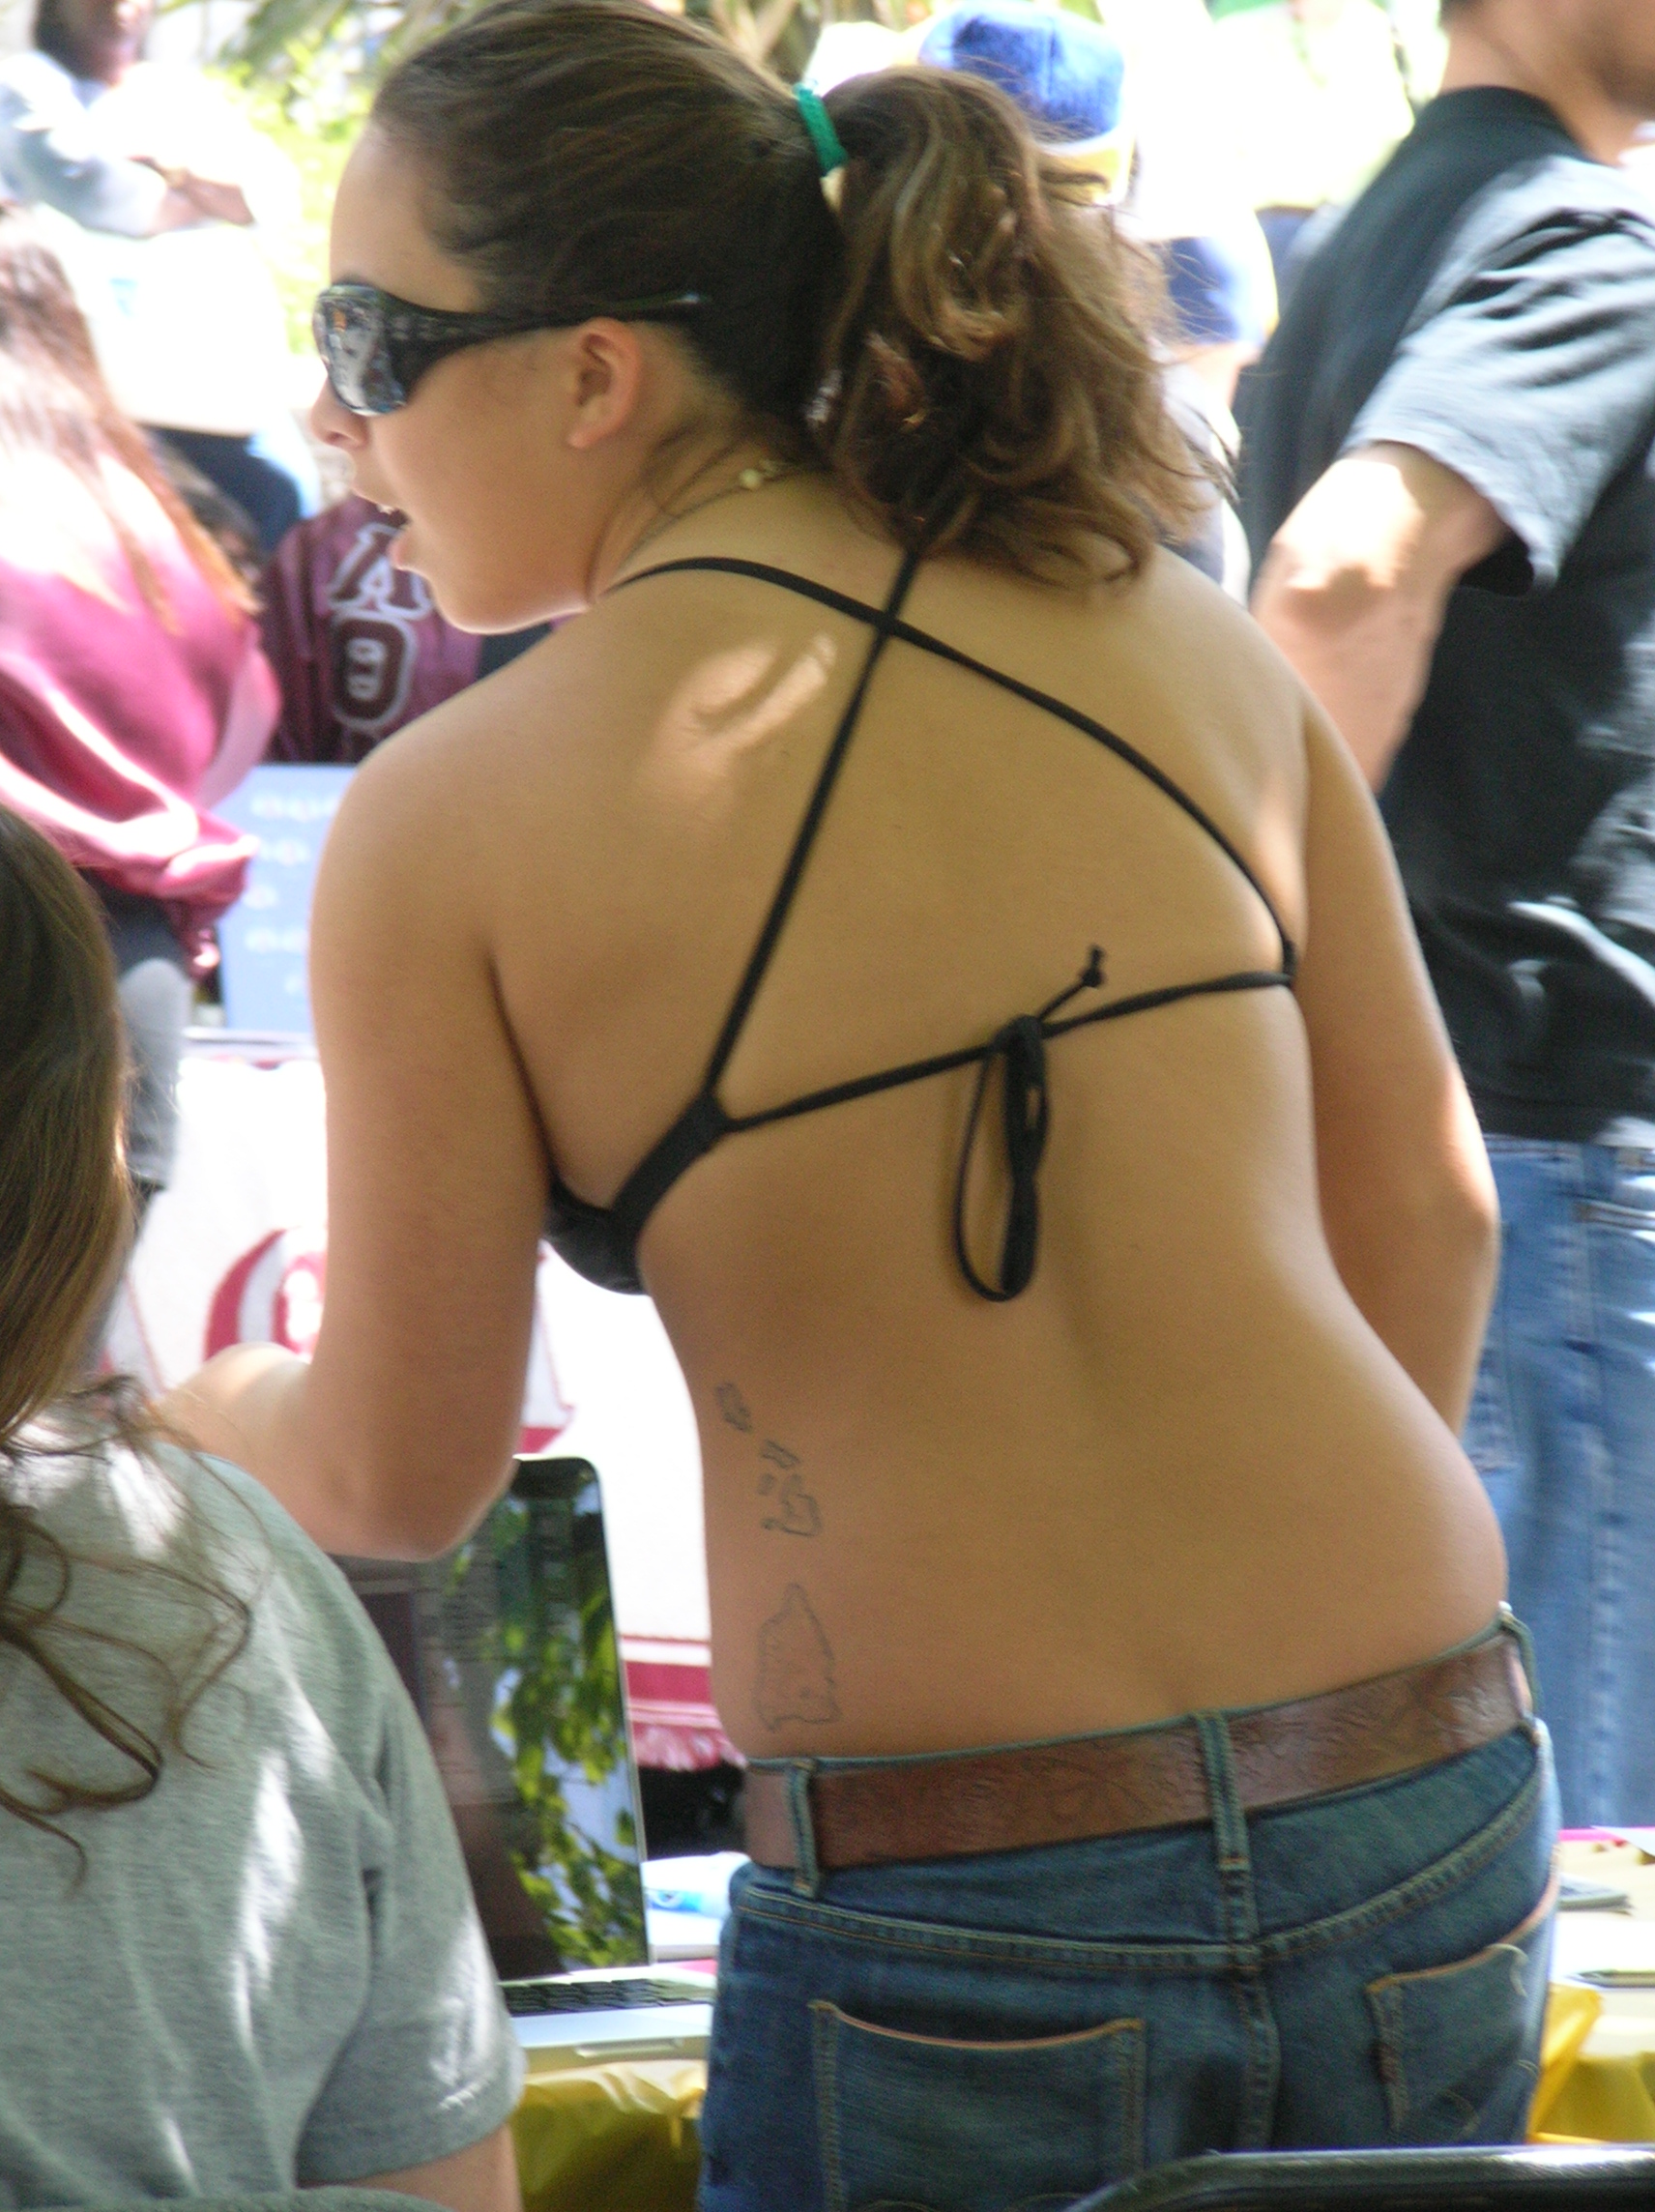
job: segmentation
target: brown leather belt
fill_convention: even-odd
[[[814,1767],[808,1760],[747,1772],[743,1794],[747,1851],[761,1865],[791,1870],[800,1865],[789,1801],[790,1787],[804,1787],[818,1866],[822,1871],[1036,1847],[1207,1820],[1212,1813],[1200,1730],[1192,1717],[1159,1726],[1056,1742],[859,1766]],[[1249,1812],[1277,1807],[1421,1768],[1491,1742],[1521,1725],[1533,1709],[1516,1638],[1509,1630],[1458,1653],[1324,1694],[1225,1716],[1240,1804]]]

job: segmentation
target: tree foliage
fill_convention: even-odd
[[[245,82],[268,89],[305,126],[333,126],[343,116],[360,116],[376,84],[400,57],[473,14],[482,0],[260,0],[220,58],[224,67]],[[801,72],[823,25],[829,20],[866,18],[899,29],[927,10],[920,0],[684,0],[688,11],[742,51],[792,78]]]
[[[505,1761],[516,1802],[503,1808],[503,1841],[519,1879],[567,1967],[629,1963],[645,1956],[637,1826],[632,1805],[617,1644],[599,1515],[574,1502],[554,1544],[546,1541],[548,1508],[507,1497],[448,1564],[440,1599],[443,1645],[460,1659],[456,1673],[486,1691],[490,1709],[474,1711],[459,1682],[468,1732],[484,1766]],[[594,1793],[578,1810],[570,1805],[569,1787],[577,1776]]]

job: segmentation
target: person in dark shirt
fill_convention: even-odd
[[[1655,1821],[1655,206],[1614,164],[1655,104],[1655,10],[1639,0],[1449,0],[1445,90],[1308,267],[1261,365],[1245,424],[1243,513],[1259,576],[1255,612],[1335,718],[1380,800],[1427,961],[1493,1156],[1505,1221],[1502,1277],[1466,1438],[1499,1512],[1510,1556],[1512,1605],[1534,1628],[1568,1823]]]

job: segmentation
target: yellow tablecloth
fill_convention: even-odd
[[[653,2060],[531,2076],[512,2123],[526,2212],[692,2212],[700,2151],[698,2123],[706,2070],[697,2060]],[[1655,1992],[1649,1992],[1650,2017],[1607,2012],[1598,1992],[1581,1985],[1555,1984],[1550,1994],[1539,2081],[1530,2119],[1532,2140],[1655,2142]]]
[[[1620,1990],[1605,1994],[1579,1983],[1557,1982],[1550,1992],[1540,2077],[1529,2124],[1536,2139],[1655,2142],[1655,1988]],[[1648,1955],[1638,1924],[1655,1920],[1655,1869],[1631,1843],[1563,1843],[1558,1853],[1563,1869],[1624,1888],[1633,1906],[1629,1915],[1559,1916],[1558,1954],[1574,1948],[1564,1942],[1565,1923],[1599,1929],[1587,1945],[1596,1963],[1615,1962],[1623,1931],[1631,1964],[1643,1965]]]
[[[705,2084],[705,2065],[693,2060],[651,2060],[530,2076],[512,2123],[525,2212],[692,2212],[700,2156],[698,2120]]]
[[[1655,2142],[1655,2022],[1604,2016],[1601,1996],[1590,1988],[1558,1984],[1550,1993],[1540,2080],[1530,2116],[1532,2140]]]

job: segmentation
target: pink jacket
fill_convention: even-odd
[[[82,582],[53,567],[31,565],[19,538],[25,516],[9,516],[0,537],[0,802],[37,826],[79,870],[125,890],[159,900],[199,970],[212,966],[211,924],[240,895],[254,844],[209,812],[259,759],[277,713],[278,695],[252,620],[229,610],[203,578],[165,513],[142,495],[123,504],[164,590],[169,619],[159,618],[140,595],[114,529],[95,515],[76,485],[70,488],[65,510],[85,519]],[[63,538],[43,546],[43,561],[61,558]]]

